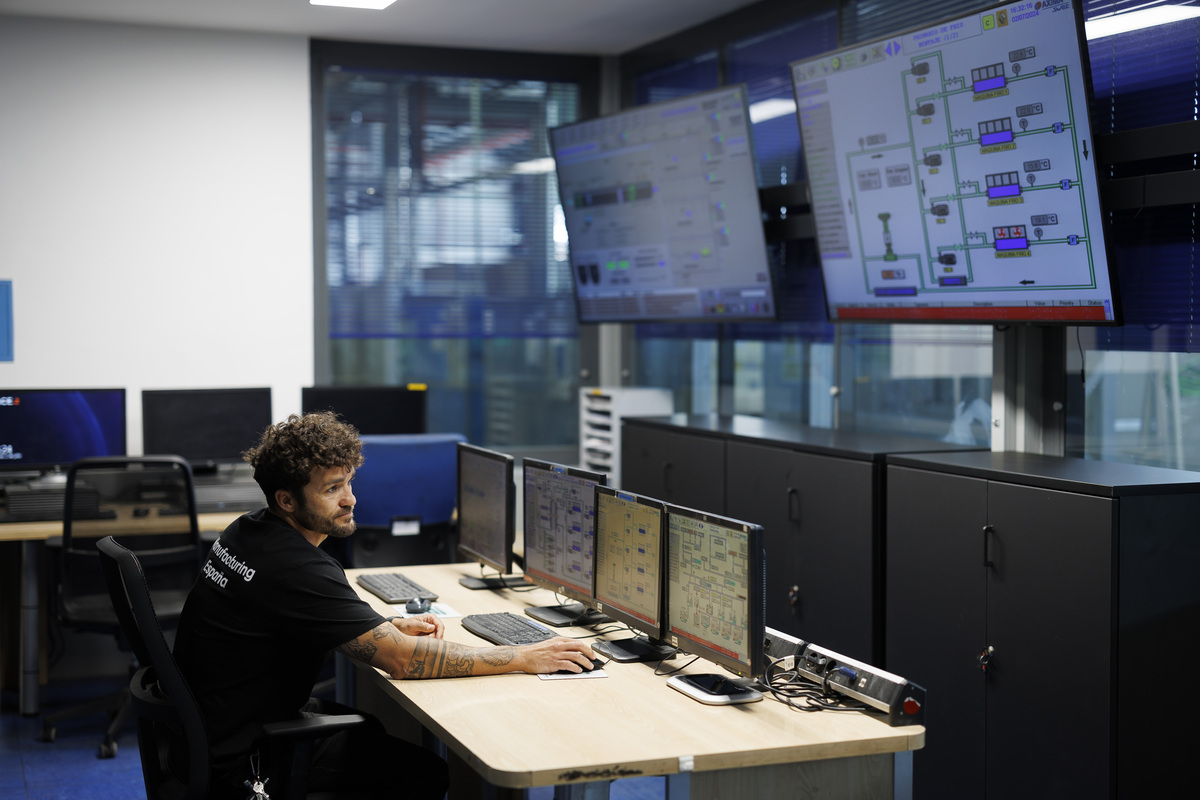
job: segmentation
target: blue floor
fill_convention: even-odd
[[[101,714],[64,722],[58,726],[56,741],[52,743],[37,741],[42,728],[41,717],[23,717],[17,713],[16,692],[6,691],[0,694],[0,798],[7,800],[138,800],[145,798],[136,736],[131,724],[119,738],[117,757],[100,760],[97,755],[106,718]],[[77,703],[118,688],[122,681],[115,679],[110,682],[58,682],[42,688],[42,710],[48,712]],[[621,779],[613,782],[610,789],[610,800],[662,800],[665,796],[665,780],[659,777]],[[528,800],[551,800],[554,787],[540,787],[528,791]]]
[[[98,759],[97,754],[107,718],[102,714],[63,722],[58,728],[55,743],[37,741],[42,726],[40,717],[22,717],[17,713],[16,692],[4,692],[0,706],[0,796],[7,800],[93,800],[136,800],[145,796],[136,738],[132,725],[118,738],[118,755],[111,759]],[[109,682],[67,682],[42,688],[42,704],[45,711],[66,707],[118,688],[123,680]]]

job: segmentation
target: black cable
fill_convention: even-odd
[[[692,659],[672,670],[664,672],[660,670],[663,663],[666,659],[660,659],[657,663],[653,674],[657,676],[665,676],[675,674],[694,663],[699,657],[694,655]]]
[[[822,674],[822,682],[818,683],[800,673],[795,666],[776,673],[784,658],[770,660],[764,670],[763,682],[775,700],[799,711],[843,711],[866,712],[870,710],[866,706],[848,703],[830,690],[828,676],[834,665],[830,663]]]

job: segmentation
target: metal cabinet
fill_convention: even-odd
[[[643,419],[627,419],[622,426],[621,488],[660,500],[719,514],[725,513],[725,442],[723,438],[696,434],[692,432],[639,424]]]
[[[677,415],[626,419],[623,424],[623,489],[763,525],[768,564],[766,579],[768,626],[868,663],[882,664],[883,467],[885,454],[968,449],[961,446],[905,437],[833,431],[743,416]]]
[[[1146,695],[1146,663],[1193,663],[1200,652],[1194,632],[1200,628],[1200,589],[1180,564],[1200,551],[1195,521],[1200,518],[1200,473],[1013,453],[981,453],[889,457],[887,471],[886,668],[927,688],[927,746],[914,755],[914,795],[918,800],[980,798],[1142,797],[1184,765],[1187,748],[1176,710]]]
[[[727,514],[763,525],[768,559],[766,625],[868,663],[874,659],[876,552],[873,514],[875,491],[873,462],[793,450],[783,445],[755,444],[736,440],[727,442]]]

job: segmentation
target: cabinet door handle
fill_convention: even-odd
[[[786,491],[787,497],[787,517],[789,522],[796,524],[799,522],[799,495],[797,490],[792,487],[788,487]]]
[[[987,673],[988,666],[994,655],[994,647],[989,645],[981,652],[977,658],[981,671]]]
[[[991,549],[992,535],[995,527],[989,524],[982,527],[983,539],[983,567],[990,567],[994,566]]]

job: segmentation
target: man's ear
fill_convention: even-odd
[[[275,502],[280,509],[288,513],[293,513],[296,508],[295,499],[290,491],[283,489],[277,489],[275,493]]]

